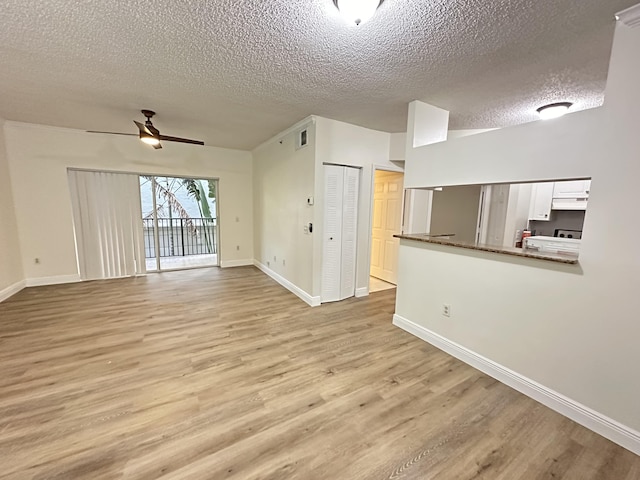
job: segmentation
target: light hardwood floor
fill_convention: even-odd
[[[253,267],[163,273],[140,278],[26,289],[0,305],[0,479],[16,479],[358,479],[640,479],[640,458],[391,325],[395,289],[312,309]]]

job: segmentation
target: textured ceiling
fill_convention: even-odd
[[[535,108],[548,102],[566,100],[574,102],[577,110],[602,104],[616,12],[635,4],[638,0],[386,0],[371,21],[358,27],[345,24],[330,0],[3,0],[0,12],[0,88],[2,92],[0,115],[4,119],[84,129],[137,132],[131,120],[140,120],[139,108],[152,108],[159,113],[153,122],[165,134],[198,138],[210,145],[249,149],[312,113],[384,131],[397,132],[406,130],[407,103],[416,98],[451,111],[451,129],[500,127],[535,120]]]

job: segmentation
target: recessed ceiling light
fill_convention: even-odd
[[[367,21],[372,18],[378,8],[384,0],[332,0],[344,18],[350,23],[354,23],[358,25]]]
[[[559,102],[546,105],[538,108],[537,111],[540,115],[541,119],[546,120],[560,117],[568,113],[569,108],[573,105],[571,102]]]

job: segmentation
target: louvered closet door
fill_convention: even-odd
[[[355,295],[356,257],[357,235],[357,212],[359,188],[359,169],[344,167],[344,182],[342,226],[341,278],[340,279],[340,299],[344,299]]]
[[[359,182],[359,169],[329,165],[324,165],[325,199],[322,276],[321,301],[326,302],[337,301],[354,295],[355,291],[356,248],[357,232],[357,206]]]
[[[321,301],[328,302],[339,300],[341,291],[340,287],[342,218],[342,200],[344,188],[344,167],[324,165],[325,204],[323,237],[323,255]]]

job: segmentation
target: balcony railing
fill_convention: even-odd
[[[167,257],[212,254],[217,254],[216,235],[216,219],[204,218],[191,218],[187,219],[179,218],[172,219],[158,218],[159,257]],[[156,258],[154,234],[154,219],[143,219],[143,229],[146,258]]]

